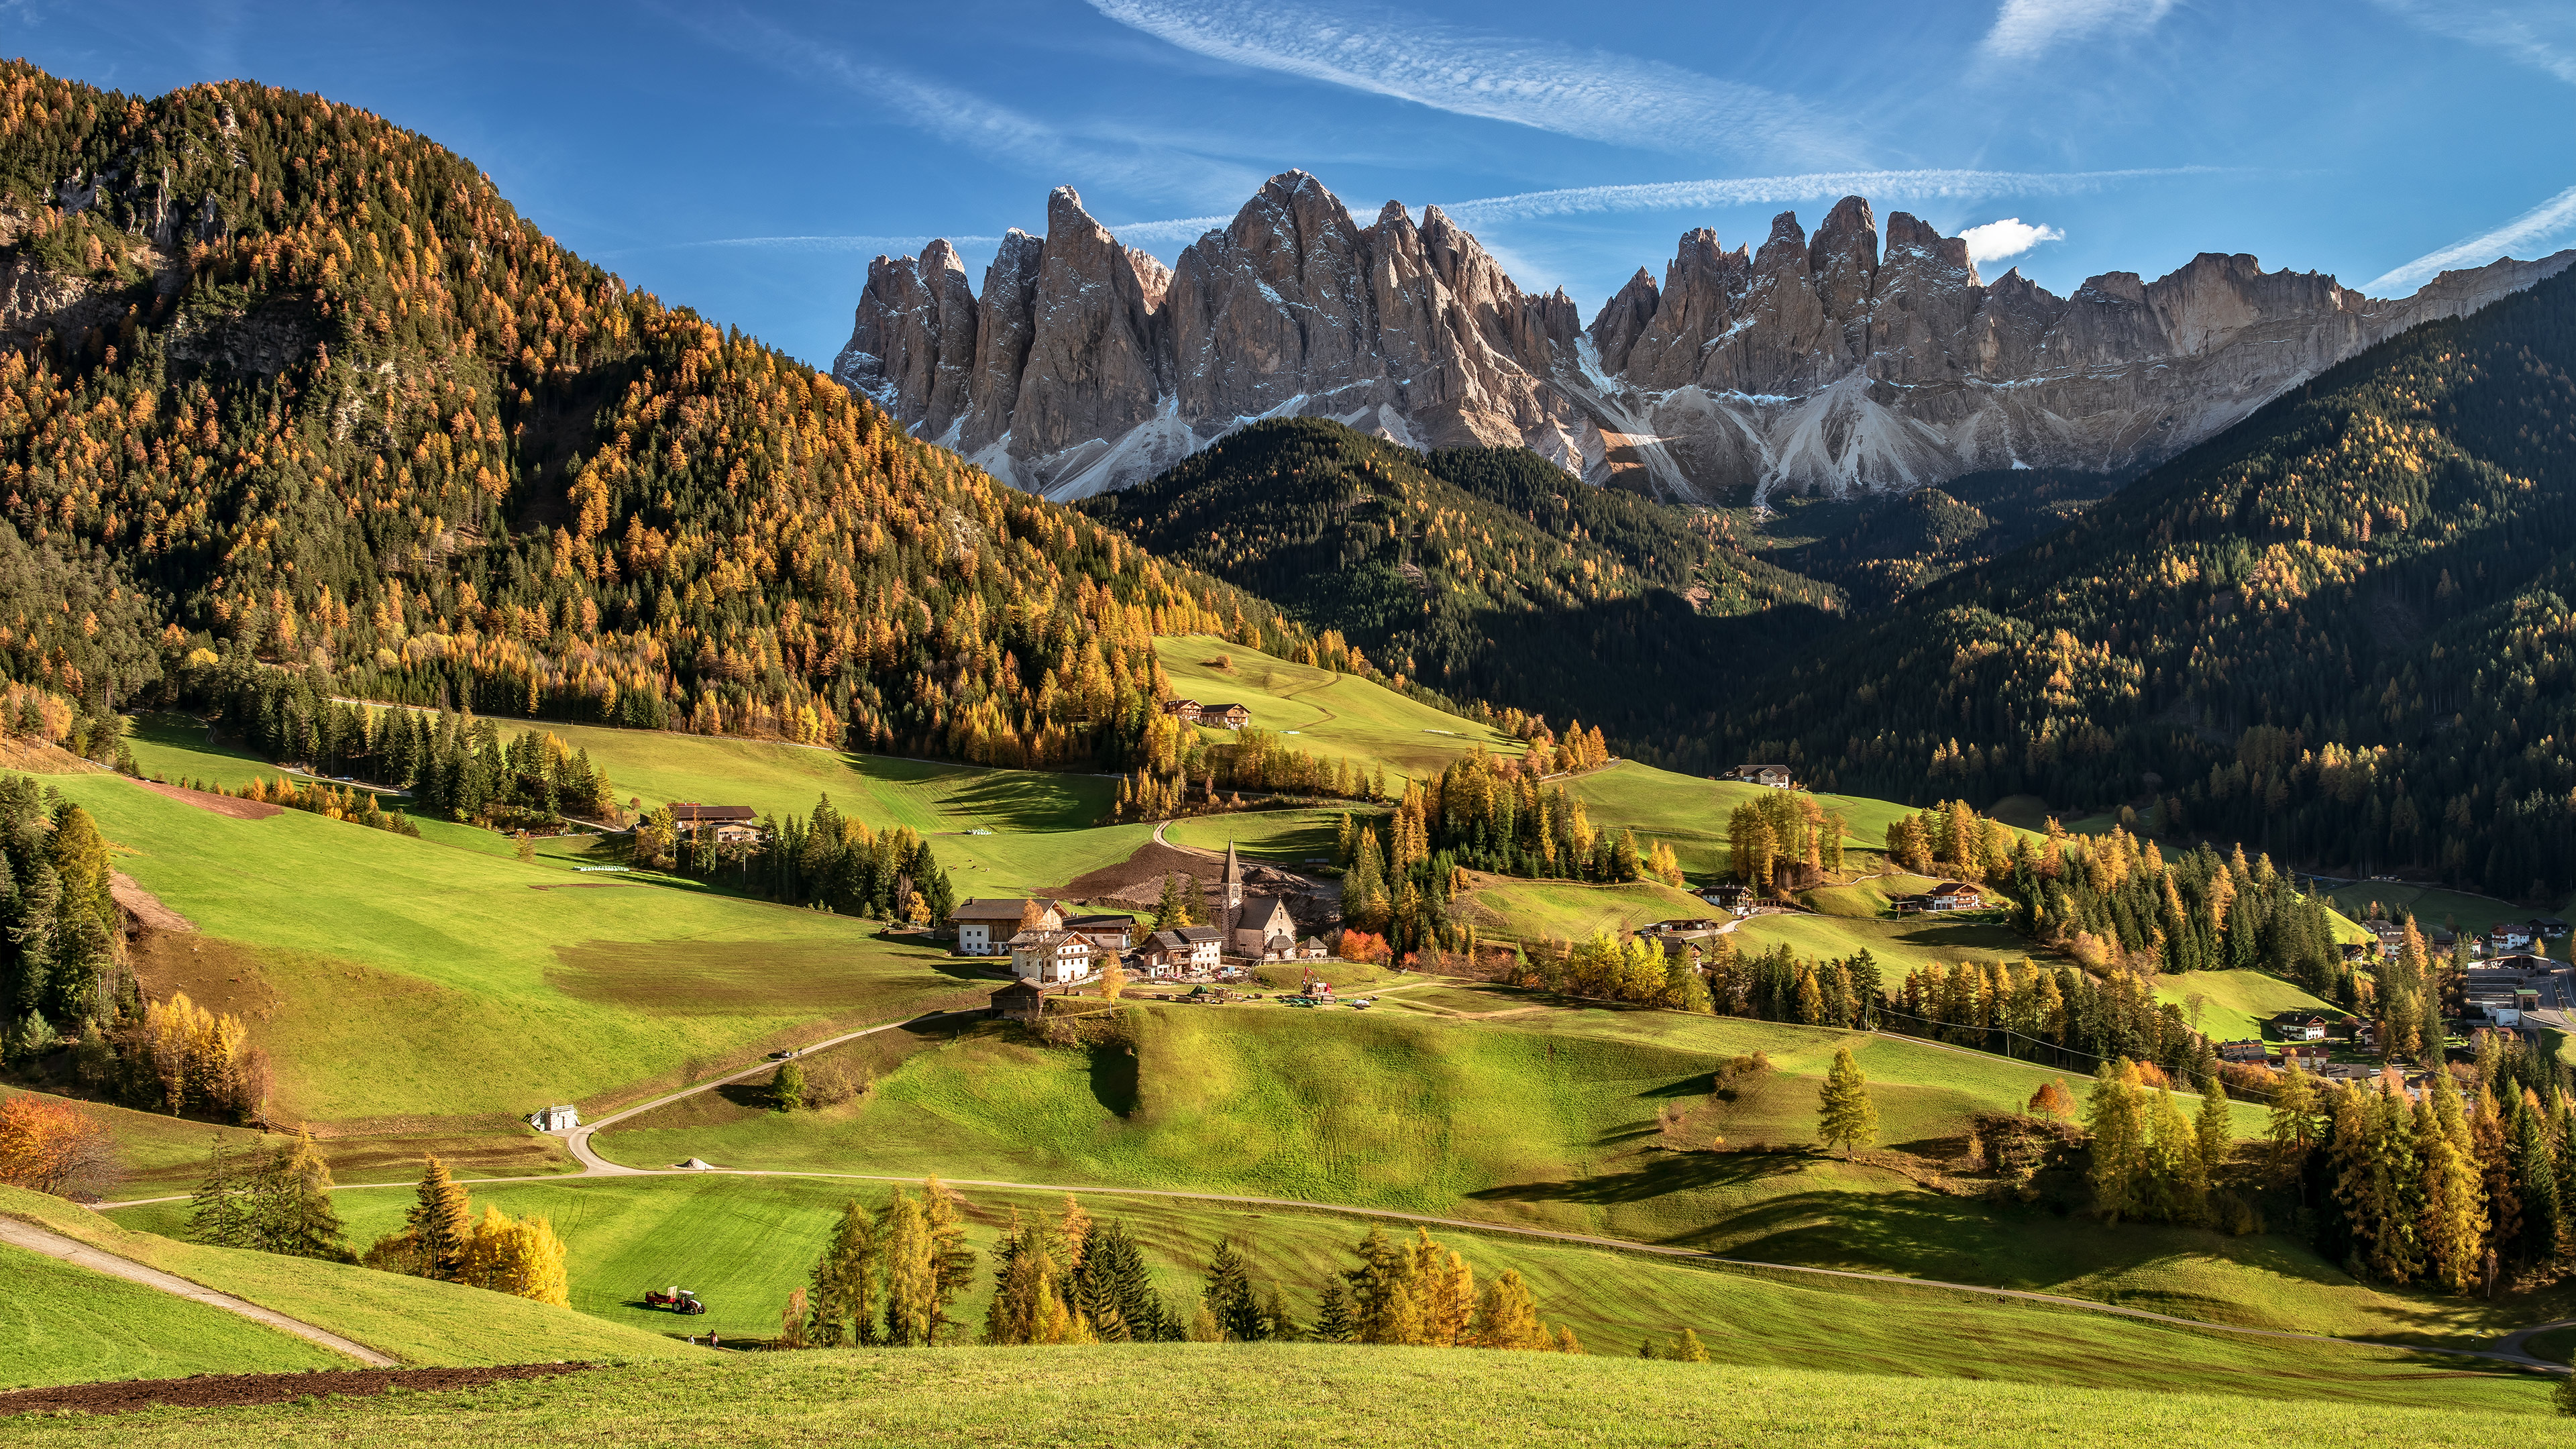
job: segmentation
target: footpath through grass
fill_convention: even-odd
[[[204,1373],[248,1373],[357,1367],[352,1360],[295,1336],[236,1314],[85,1269],[22,1248],[0,1246],[0,1390],[120,1379],[180,1377]]]
[[[98,1214],[56,1198],[0,1186],[0,1213],[28,1219],[91,1245],[301,1320],[415,1364],[496,1364],[592,1357],[623,1360],[686,1352],[655,1336],[568,1310],[496,1293],[345,1265],[189,1243],[122,1227]],[[35,1347],[0,1339],[0,1364]],[[326,1355],[332,1367],[352,1367],[333,1355]],[[298,1359],[283,1367],[310,1367]]]
[[[2265,1443],[2364,1443],[2464,1449],[2527,1445],[2543,1433],[2544,1386],[2535,1380],[2464,1379],[2417,1367],[2406,1399],[2223,1397],[2185,1367],[2159,1384],[2096,1390],[2050,1384],[1862,1376],[1806,1369],[1643,1362],[1631,1358],[1303,1345],[1166,1345],[1074,1348],[842,1351],[730,1356],[703,1363],[645,1365],[449,1392],[230,1410],[152,1410],[112,1420],[119,1445],[336,1443],[445,1449],[600,1442],[726,1446],[1051,1444],[1073,1446],[1292,1445],[1393,1449],[1404,1446],[1718,1443],[1764,1449],[1830,1445],[1922,1449],[2042,1442],[2067,1449],[2140,1445],[2185,1449]],[[13,1438],[30,1446],[98,1443],[100,1421],[45,1420],[13,1426]]]

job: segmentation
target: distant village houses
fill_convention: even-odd
[[[1198,706],[1195,716],[1196,722],[1205,725],[1216,725],[1229,729],[1240,729],[1249,721],[1250,711],[1245,705],[1238,703],[1212,703]]]
[[[1055,931],[1064,929],[1066,923],[1056,901],[1013,898],[971,898],[953,908],[949,920],[956,930],[959,953],[978,956],[999,954],[1013,937],[1024,929]]]
[[[1785,790],[1794,789],[1793,772],[1784,765],[1747,763],[1739,766],[1721,777],[1723,779]]]

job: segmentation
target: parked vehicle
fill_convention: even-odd
[[[691,1290],[674,1286],[663,1290],[648,1290],[644,1297],[647,1308],[665,1309],[682,1315],[702,1315],[708,1310]]]

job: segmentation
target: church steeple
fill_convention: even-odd
[[[1243,873],[1234,840],[1230,835],[1221,882],[1225,908],[1230,912],[1239,909],[1243,903],[1244,891]]]

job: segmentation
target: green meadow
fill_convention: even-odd
[[[2281,1011],[2318,1010],[2339,1014],[2340,1010],[2295,985],[2254,970],[2234,971],[2203,971],[2159,976],[2155,989],[2156,999],[2183,1007],[2187,1019],[2213,1041],[2262,1039],[2262,1024]]]
[[[20,1248],[0,1243],[0,1341],[0,1390],[110,1380],[356,1367],[349,1358],[240,1315],[81,1268]]]
[[[1108,1346],[729,1355],[683,1364],[644,1364],[471,1390],[221,1410],[147,1410],[113,1420],[121,1446],[345,1443],[354,1449],[595,1444],[610,1424],[623,1442],[753,1449],[833,1442],[950,1445],[1037,1443],[1066,1446],[1309,1445],[1332,1449],[1449,1449],[1457,1444],[1638,1446],[1704,1442],[1756,1449],[1945,1449],[2038,1442],[2065,1449],[2210,1449],[2254,1443],[2374,1443],[2437,1449],[2521,1449],[2542,1432],[2548,1388],[2535,1376],[2496,1377],[2465,1366],[2383,1359],[2364,1349],[2313,1364],[2316,1394],[2284,1376],[2231,1375],[2182,1359],[2159,1381],[2105,1389],[2023,1380],[2008,1362],[2016,1343],[1992,1339],[1999,1369],[1986,1380],[1652,1361],[1607,1355],[1565,1356],[1293,1345]],[[12,1438],[35,1449],[99,1442],[98,1423],[57,1419],[26,1422]]]
[[[1658,920],[1705,917],[1710,910],[1706,903],[1684,891],[1647,880],[1608,886],[1569,881],[1544,881],[1474,873],[1475,888],[1452,908],[1487,937],[1525,942],[1547,939],[1581,940],[1602,931],[1624,932]]]
[[[279,1312],[413,1364],[483,1364],[593,1357],[617,1360],[684,1354],[685,1347],[583,1313],[474,1289],[346,1265],[186,1242],[151,1231],[137,1231],[56,1198],[0,1186],[0,1213],[28,1219],[85,1243]],[[15,1295],[0,1295],[0,1365],[54,1351],[43,1347],[47,1329],[41,1319],[20,1324],[9,1306]],[[234,1333],[230,1343],[280,1349],[274,1368],[356,1367],[287,1334],[282,1346]],[[203,1310],[249,1329],[259,1326],[216,1309]],[[153,1292],[151,1296],[192,1309],[203,1306]],[[119,1282],[78,1270],[101,1283]],[[308,1349],[327,1363],[311,1363]]]
[[[549,863],[527,865],[288,810],[259,821],[233,819],[111,776],[74,776],[58,786],[93,814],[116,848],[117,864],[204,934],[164,939],[145,971],[155,990],[187,989],[204,1004],[244,1012],[279,1069],[278,1104],[289,1120],[375,1121],[518,1115],[553,1100],[595,1104],[656,1082],[677,1082],[833,1025],[899,1016],[956,999],[974,984],[940,951],[881,939],[856,920],[701,892],[580,877]]]
[[[2353,1397],[2377,1403],[2522,1406],[2529,1390],[2516,1378],[2466,1379],[2443,1364],[2377,1350],[2243,1338],[1939,1289],[1756,1271],[1446,1227],[1432,1231],[1484,1278],[1509,1269],[1523,1274],[1549,1323],[1569,1326],[1592,1354],[1631,1355],[1641,1341],[1690,1326],[1720,1365],[2147,1389],[2181,1374],[2203,1387],[2267,1397]],[[805,1282],[844,1202],[882,1203],[892,1182],[716,1176],[493,1185],[474,1194],[514,1214],[543,1214],[566,1237],[576,1309],[625,1328],[667,1335],[715,1331],[734,1343],[771,1339],[789,1292]],[[1098,1191],[1080,1199],[1093,1217],[1122,1221],[1137,1238],[1167,1304],[1194,1303],[1217,1238],[1233,1241],[1260,1282],[1281,1286],[1292,1316],[1309,1319],[1328,1275],[1348,1265],[1369,1220],[1296,1208],[1230,1206]],[[1055,1219],[1063,1196],[970,1185],[955,1186],[984,1271],[950,1311],[971,1341],[991,1296],[991,1250],[1015,1217]],[[342,1210],[362,1236],[399,1227],[404,1194],[343,1194]],[[647,1287],[687,1286],[709,1304],[708,1314],[684,1320],[641,1305]],[[1393,1221],[1387,1231],[1410,1238],[1415,1228]]]
[[[1786,913],[1746,917],[1731,935],[1738,950],[1746,953],[1785,943],[1799,956],[1819,959],[1850,956],[1866,948],[1881,965],[1882,979],[1892,985],[1895,978],[1918,966],[1963,961],[2017,961],[2048,954],[1991,915],[1980,913],[1879,917]]]
[[[1391,777],[1429,777],[1477,746],[1497,754],[1519,754],[1521,742],[1496,730],[1421,703],[1369,680],[1295,663],[1209,636],[1175,636],[1157,639],[1156,655],[1175,695],[1208,704],[1241,703],[1250,711],[1250,724],[1283,736],[1281,743],[1329,760],[1347,758],[1367,770],[1383,765]],[[1214,743],[1232,739],[1232,732],[1210,727],[1201,732]]]

